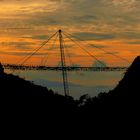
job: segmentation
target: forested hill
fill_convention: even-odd
[[[127,71],[124,75],[123,79],[121,80],[115,88],[108,93],[101,93],[96,97],[91,98],[91,97],[86,96],[82,96],[79,100],[75,101],[72,97],[67,97],[57,94],[55,94],[52,90],[48,90],[47,88],[33,84],[33,83],[13,75],[4,73],[4,69],[3,69],[1,64],[0,66],[0,96],[11,97],[23,97],[21,98],[27,97],[25,98],[34,97],[38,97],[36,98],[43,97],[43,101],[39,101],[42,103],[38,105],[40,106],[42,104],[43,107],[47,107],[51,109],[53,108],[67,111],[67,112],[71,111],[86,112],[95,114],[96,112],[101,111],[99,112],[110,110],[123,109],[129,109],[130,105],[132,107],[135,103],[139,104],[140,102],[140,56],[138,56],[134,61]]]
[[[108,93],[101,93],[96,97],[92,98],[88,97],[86,97],[84,105],[82,107],[84,112],[85,111],[91,112],[93,113],[95,109],[101,112],[108,111],[112,112],[113,110],[114,112],[122,110],[125,112],[127,110],[131,111],[139,108],[140,100],[140,56],[138,56],[131,65],[127,71],[124,75],[123,79],[121,80],[115,88]]]
[[[25,106],[30,105],[32,104],[33,106],[45,108],[47,107],[50,109],[67,110],[72,109],[75,107],[75,103],[72,97],[66,97],[62,95],[55,93],[51,90],[48,89],[48,88],[37,85],[36,85],[32,82],[31,82],[19,77],[20,76],[15,76],[11,74],[8,74],[4,73],[4,70],[1,64],[0,65],[0,96],[1,98],[6,97],[7,100],[13,103],[16,102],[14,103],[18,102],[17,106],[24,104],[22,105]]]

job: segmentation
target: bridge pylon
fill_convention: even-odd
[[[62,30],[57,31],[59,32],[59,38],[60,46],[61,60],[62,71],[63,79],[64,92],[65,96],[69,96],[69,92],[68,79],[67,70],[66,65],[65,52],[64,47],[64,43],[63,39]]]

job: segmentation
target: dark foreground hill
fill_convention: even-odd
[[[29,107],[29,109],[32,105],[32,109],[35,108],[41,108],[39,109],[47,108],[51,110],[51,109],[67,111],[68,110],[74,110],[74,109],[76,105],[72,97],[66,97],[53,92],[52,90],[49,90],[45,87],[40,86],[33,83],[29,81],[27,81],[17,76],[11,75],[13,74],[8,74],[4,73],[4,71],[2,67],[2,65],[0,65],[0,96],[2,100],[4,98],[7,103],[12,105],[15,104],[15,107]]]
[[[100,93],[97,97],[91,98],[87,96],[82,96],[78,101],[74,101],[72,97],[67,97],[56,94],[53,91],[41,86],[36,85],[31,82],[25,80],[16,76],[9,74],[4,73],[3,70],[2,66],[0,66],[0,96],[9,98],[10,96],[15,102],[15,97],[20,97],[20,101],[22,99],[26,100],[30,97],[34,97],[38,100],[34,101],[32,100],[34,99],[30,99],[30,103],[37,107],[46,108],[53,110],[53,109],[58,110],[56,111],[63,110],[69,112],[74,112],[88,114],[99,114],[96,112],[103,112],[110,111],[123,110],[130,109],[135,103],[139,104],[140,94],[140,56],[138,56],[134,61],[130,67],[125,74],[124,77],[119,83],[114,90],[113,90],[108,93]],[[25,106],[25,102],[20,102],[19,101],[19,105],[23,103]],[[43,96],[43,101],[40,97],[42,98]],[[135,108],[138,107],[137,105]]]
[[[107,135],[112,135],[111,131],[113,131],[115,137],[119,134],[120,129],[124,135],[124,130],[128,130],[128,128],[131,134],[132,129],[136,129],[139,121],[140,99],[140,56],[138,56],[125,74],[123,79],[119,83],[116,88],[108,93],[100,93],[97,97],[91,98],[87,96],[82,96],[78,101],[74,101],[72,97],[66,97],[56,94],[52,91],[40,86],[35,85],[31,82],[25,80],[13,75],[4,73],[2,67],[0,67],[0,83],[1,115],[1,119],[6,127],[10,124],[11,127],[10,132],[15,126],[15,122],[18,124],[16,128],[20,130],[19,128],[24,126],[30,134],[31,130],[43,131],[48,137],[49,131],[46,131],[46,128],[52,131],[54,136],[54,132],[61,131],[60,133],[68,132],[67,139],[73,130],[76,134],[78,130],[81,130],[80,135],[85,135],[87,130],[88,132],[86,136],[88,136],[90,131],[94,139],[95,132],[98,132],[101,136],[105,136],[103,134],[105,131]],[[25,130],[21,132],[25,133]]]
[[[92,98],[88,98],[88,96],[85,100],[85,104],[81,107],[84,112],[93,113],[95,110],[95,112],[106,113],[104,112],[112,113],[110,112],[120,113],[129,112],[129,113],[133,111],[138,110],[140,109],[139,104],[140,106],[140,56],[138,56],[134,61],[125,74],[123,78],[115,88],[108,93],[101,93],[96,97]],[[138,114],[138,111],[137,112]]]

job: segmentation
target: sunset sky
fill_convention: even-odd
[[[15,63],[25,56],[27,52],[31,52],[41,45],[43,41],[47,40],[50,35],[54,34],[57,30],[61,29],[86,41],[81,45],[87,50],[93,55],[94,55],[100,60],[107,65],[113,66],[124,65],[128,65],[128,63],[110,55],[91,46],[85,44],[94,44],[105,51],[110,52],[114,54],[124,58],[131,62],[138,55],[140,55],[140,0],[0,0],[0,61],[6,63]],[[73,62],[80,65],[91,65],[95,63],[93,58],[86,57],[86,53],[81,50],[74,44],[73,44],[66,38],[66,42],[69,53]],[[60,61],[59,57],[58,42],[56,42],[56,46],[51,50],[49,49],[52,45],[54,38],[50,44],[44,48],[31,60],[28,62],[34,64],[39,64],[45,59],[44,54],[50,53],[50,56],[48,60],[49,65],[53,63],[57,65]]]

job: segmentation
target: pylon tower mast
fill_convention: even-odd
[[[62,71],[63,79],[64,92],[65,96],[69,96],[69,92],[68,79],[67,71],[66,66],[65,52],[64,47],[64,43],[62,34],[62,30],[59,30],[59,38],[60,46],[61,60]]]

